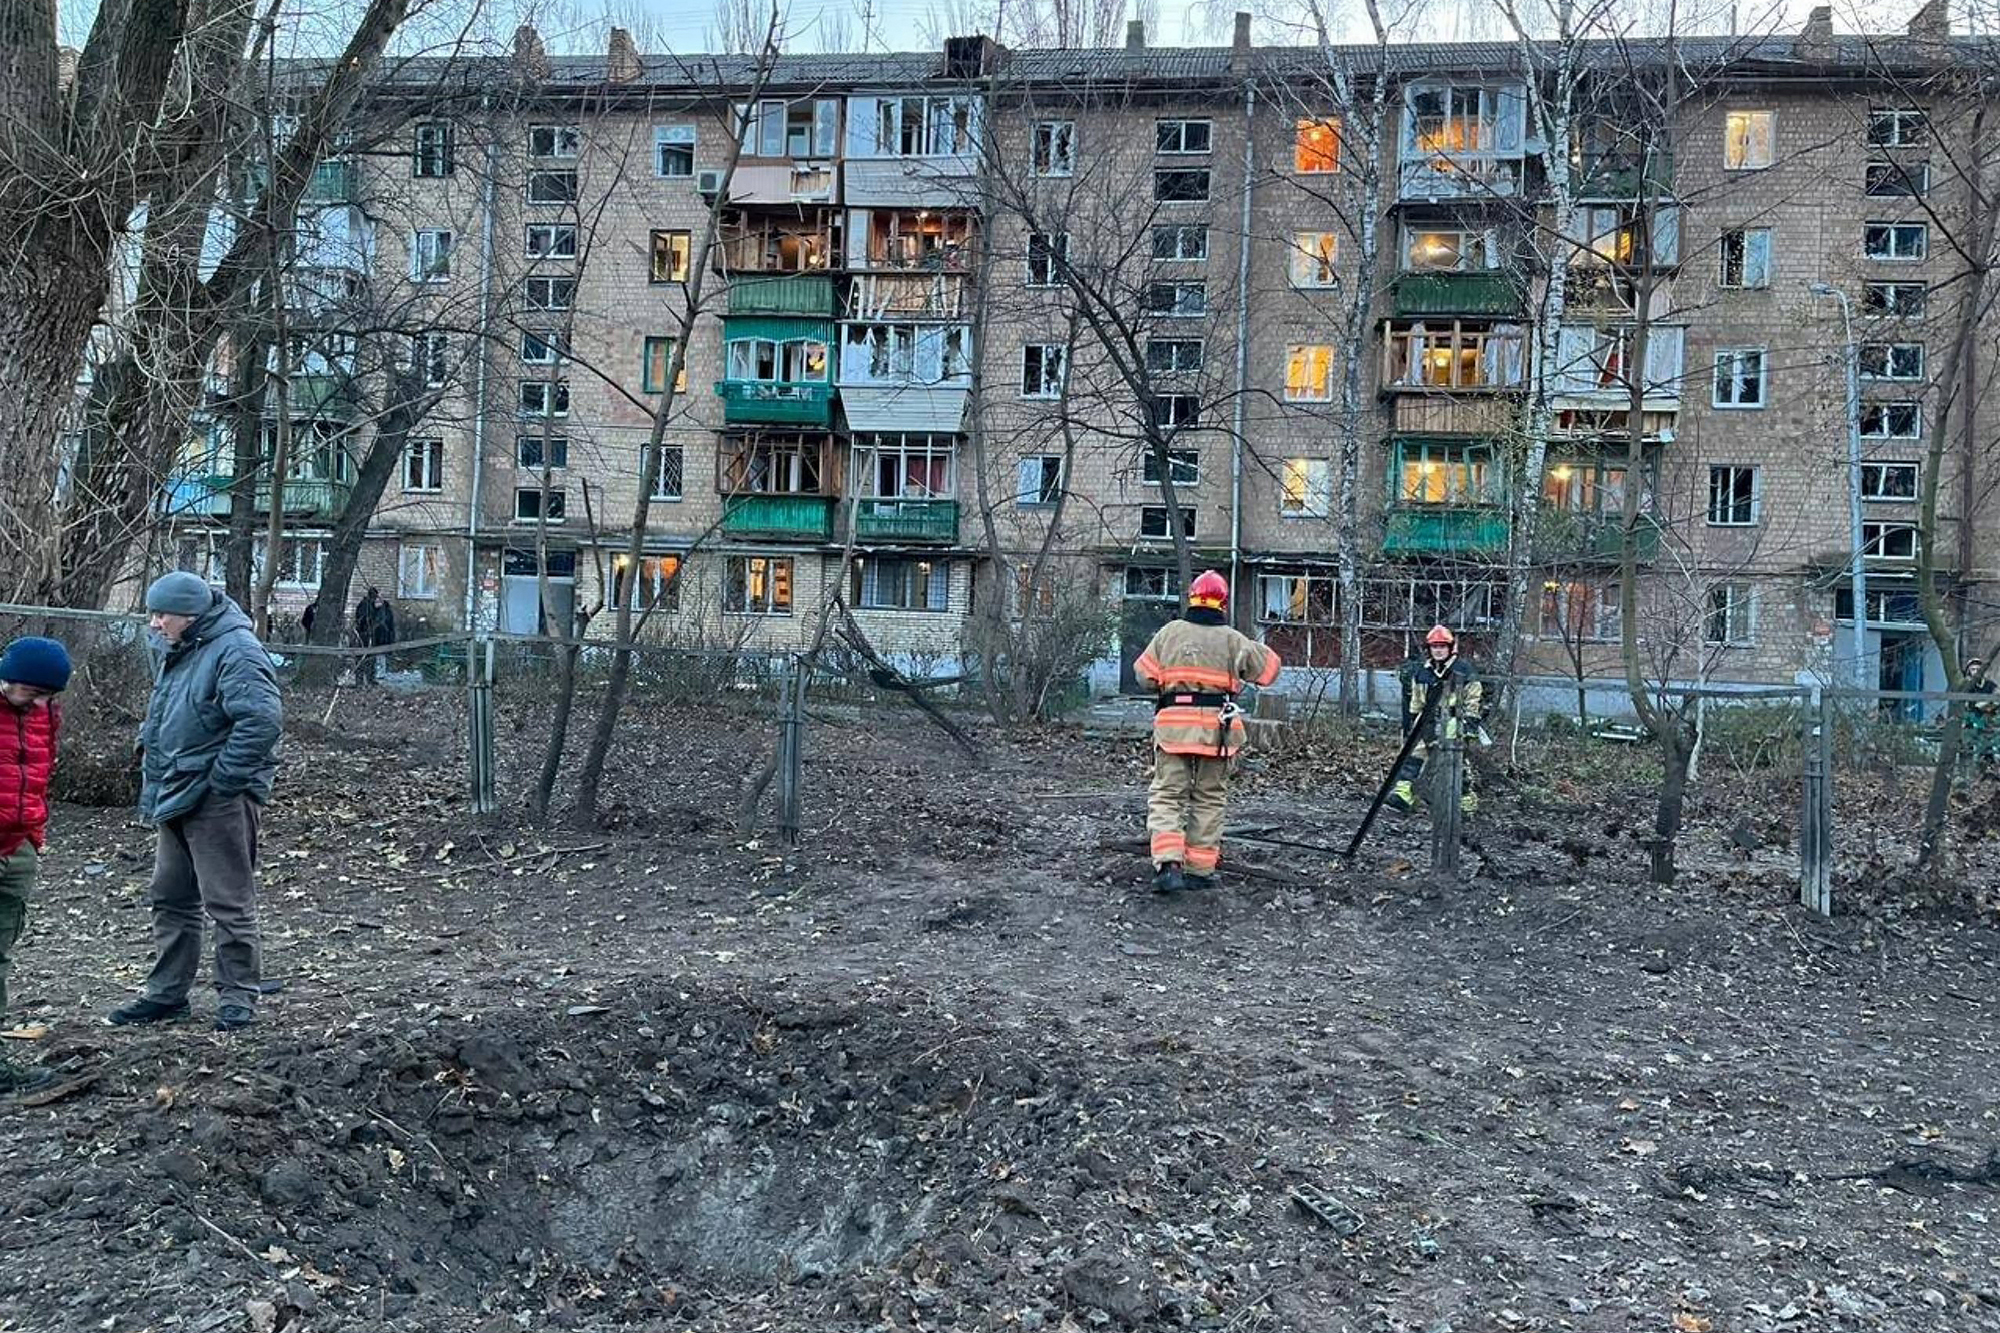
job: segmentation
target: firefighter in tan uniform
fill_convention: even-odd
[[[1418,738],[1396,779],[1387,803],[1393,809],[1408,813],[1422,796],[1417,787],[1430,745],[1449,738],[1478,737],[1484,718],[1484,688],[1476,673],[1458,654],[1455,634],[1440,623],[1426,635],[1426,658],[1410,673],[1404,720],[1405,735],[1422,721],[1426,732]],[[1473,785],[1473,771],[1468,763],[1463,771],[1461,812],[1470,816],[1478,807]]]
[[[1148,823],[1156,892],[1213,887],[1224,819],[1229,761],[1244,742],[1245,729],[1233,699],[1247,683],[1266,687],[1276,680],[1282,665],[1275,652],[1231,628],[1227,620],[1228,584],[1218,572],[1206,570],[1191,583],[1186,615],[1160,628],[1135,663],[1136,676],[1156,691],[1154,770],[1149,794]]]

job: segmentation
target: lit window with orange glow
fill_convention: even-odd
[[[1336,119],[1302,119],[1296,122],[1295,149],[1295,170],[1301,174],[1324,174],[1338,171],[1340,158],[1340,122]]]

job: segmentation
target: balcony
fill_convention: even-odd
[[[1392,283],[1392,309],[1395,316],[1457,315],[1497,315],[1520,314],[1524,296],[1510,275],[1493,269],[1458,272],[1415,272],[1399,274]]]
[[[855,523],[857,540],[948,544],[957,541],[959,502],[949,500],[863,499],[858,502]]]
[[[721,532],[727,537],[773,540],[827,542],[832,540],[835,497],[811,495],[741,495],[726,498]]]
[[[1672,158],[1666,155],[1656,155],[1643,166],[1638,156],[1624,153],[1606,153],[1598,155],[1587,154],[1579,165],[1573,184],[1575,198],[1582,200],[1623,200],[1671,195],[1674,175]]]
[[[289,380],[291,409],[296,413],[303,413],[321,417],[337,417],[351,414],[356,407],[354,382],[349,376],[337,374],[295,375]]]
[[[834,292],[831,278],[822,274],[799,274],[776,277],[738,278],[730,284],[728,313],[732,315],[797,315],[830,316],[834,313]]]
[[[1543,508],[1538,512],[1533,553],[1536,563],[1553,565],[1574,564],[1598,565],[1615,564],[1621,559],[1622,516],[1615,514],[1590,514]],[[1635,530],[1637,561],[1649,565],[1659,558],[1662,530],[1656,515],[1641,513]]]
[[[223,517],[229,513],[229,497],[227,489],[231,478],[225,475],[196,475],[171,479],[162,490],[162,515],[168,518]]]
[[[717,383],[716,392],[724,399],[724,423],[731,425],[794,425],[830,427],[832,419],[833,385],[823,382],[803,382],[724,380]]]
[[[300,202],[305,205],[325,205],[348,204],[356,202],[358,191],[358,172],[353,161],[336,159],[320,163],[314,169],[306,185]],[[248,168],[247,186],[252,195],[261,194],[269,175],[261,163]]]
[[[163,508],[172,517],[228,517],[231,505],[231,491],[235,480],[231,475],[215,474],[177,478],[164,487]],[[352,489],[352,482],[312,478],[295,478],[285,483],[282,503],[285,516],[331,522],[343,512]],[[271,509],[274,488],[268,477],[256,483],[255,512],[268,515]]]
[[[1508,523],[1504,511],[1491,507],[1394,506],[1387,511],[1383,553],[1390,556],[1436,555],[1455,556],[1487,556],[1504,552],[1508,543]]]

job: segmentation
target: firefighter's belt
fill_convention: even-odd
[[[1233,701],[1233,696],[1227,693],[1191,691],[1173,691],[1159,694],[1154,702],[1156,712],[1175,707],[1224,707]]]

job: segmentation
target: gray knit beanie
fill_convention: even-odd
[[[197,575],[184,571],[173,571],[162,576],[151,584],[146,593],[145,604],[149,612],[197,617],[207,612],[213,603],[215,595],[211,587]]]

